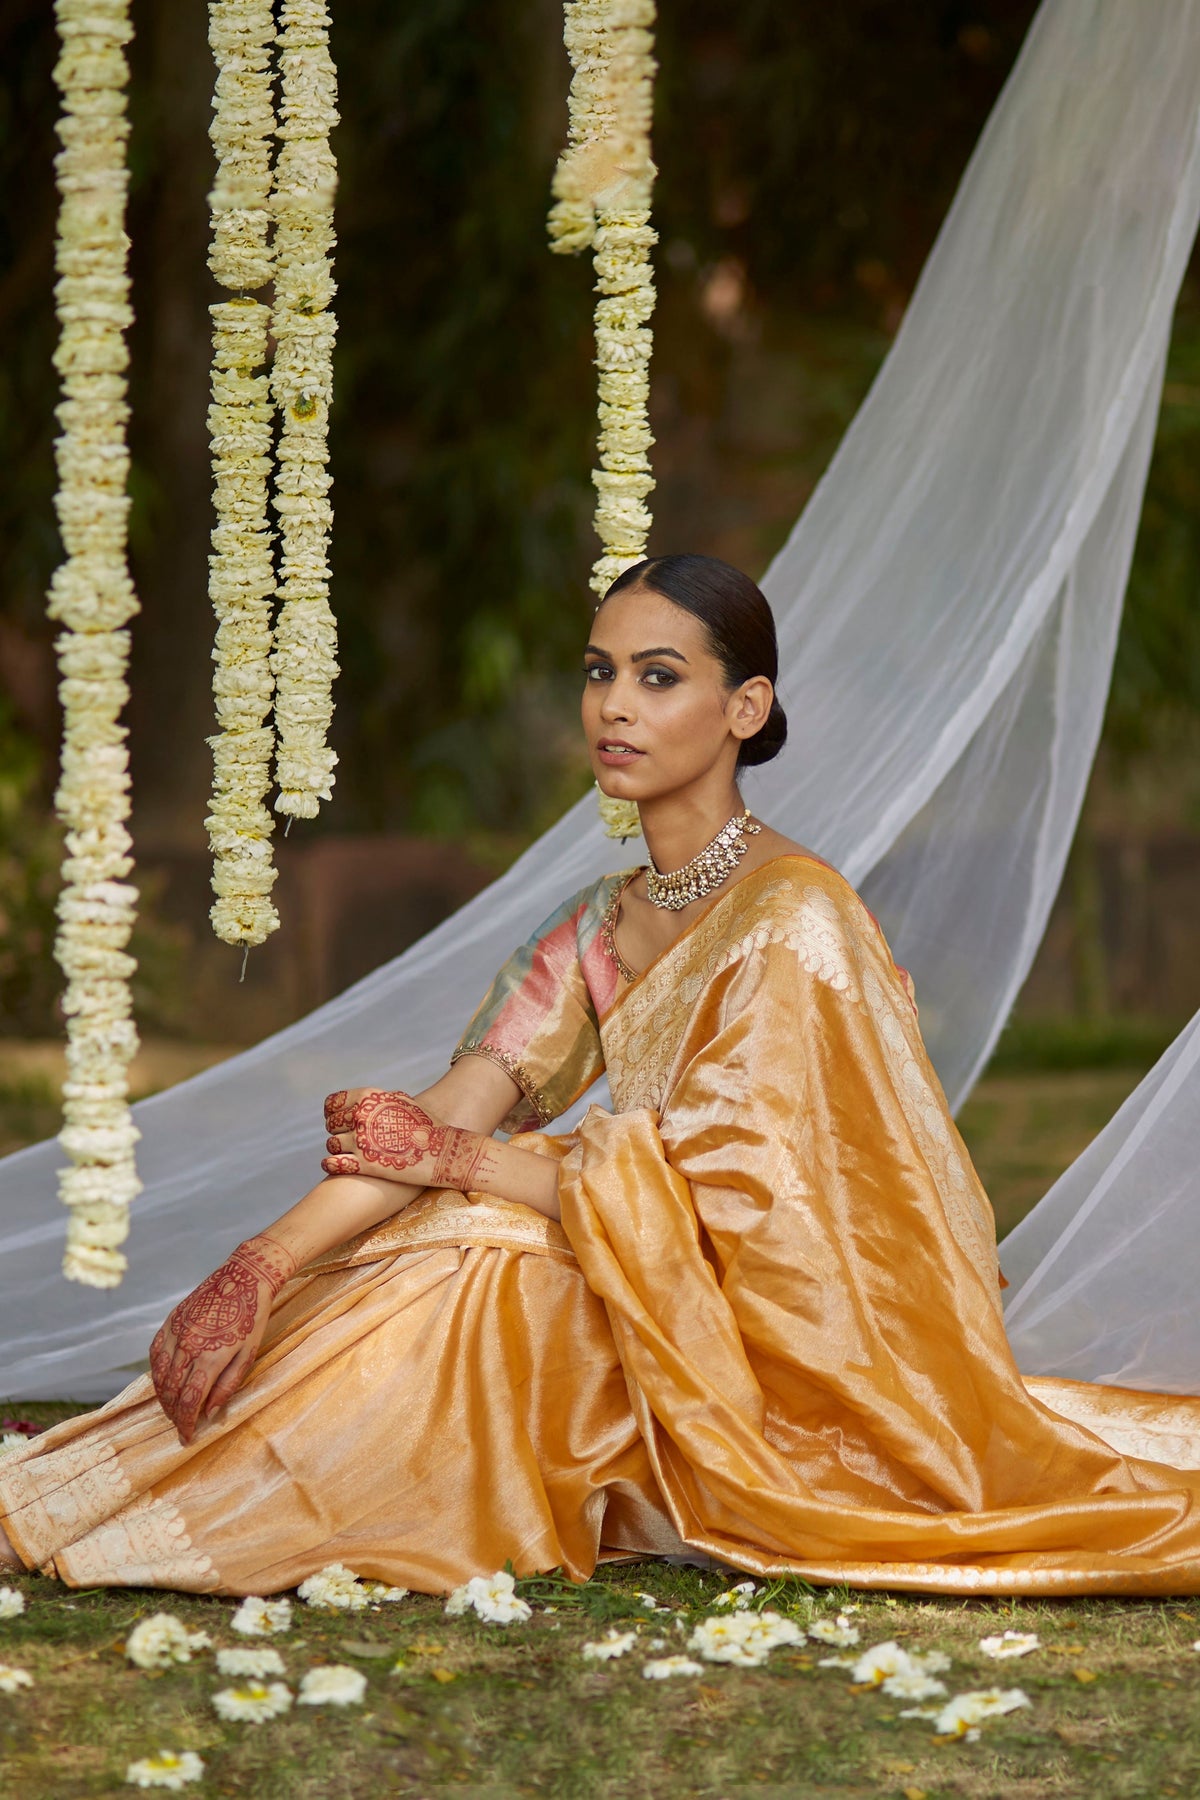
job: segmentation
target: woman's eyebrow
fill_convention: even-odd
[[[644,650],[633,654],[630,660],[634,663],[639,663],[654,657],[664,656],[673,658],[687,665],[688,660],[683,654],[670,647],[662,646]],[[590,644],[585,647],[584,654],[600,657],[607,661],[614,661],[610,654],[597,646]]]

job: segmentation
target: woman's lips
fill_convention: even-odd
[[[601,762],[611,767],[629,766],[644,753],[637,750],[630,746],[621,745],[618,740],[598,743],[596,754]]]

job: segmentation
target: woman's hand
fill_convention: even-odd
[[[410,1184],[448,1188],[464,1192],[481,1186],[495,1142],[482,1134],[438,1122],[410,1096],[400,1091],[358,1089],[339,1091],[325,1098],[326,1156],[321,1165],[327,1176],[372,1175]]]
[[[297,1269],[296,1260],[282,1244],[264,1233],[241,1243],[229,1258],[176,1307],[156,1336],[150,1351],[150,1372],[159,1401],[186,1446],[193,1439],[202,1408],[208,1418],[239,1389],[253,1365],[276,1294]]]

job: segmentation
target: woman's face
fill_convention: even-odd
[[[740,741],[760,725],[770,705],[771,683],[759,677],[730,692],[720,664],[709,648],[706,627],[688,612],[650,589],[635,586],[608,599],[596,613],[586,651],[582,715],[593,771],[602,791],[609,796],[638,802],[678,791],[724,765],[732,781]]]

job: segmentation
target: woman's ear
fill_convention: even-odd
[[[764,676],[751,678],[736,689],[727,703],[727,716],[732,734],[739,739],[746,739],[755,735],[766,722],[774,696],[773,683]]]

